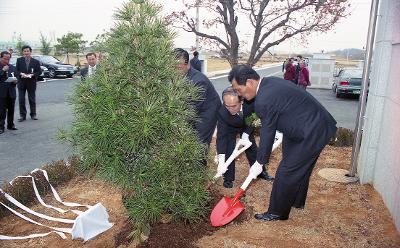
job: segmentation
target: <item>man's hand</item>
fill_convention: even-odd
[[[3,66],[2,70],[5,72],[7,72],[9,70],[9,66],[8,65],[4,65],[6,66]]]
[[[227,168],[225,166],[225,154],[218,154],[218,162],[217,173],[220,177],[221,176],[226,172]]]
[[[263,166],[259,163],[256,161],[251,167],[249,170],[249,175],[251,175],[253,179],[256,179],[257,177],[262,171]]]

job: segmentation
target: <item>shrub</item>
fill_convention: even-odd
[[[176,219],[184,219],[190,222],[195,221],[204,215],[207,196],[205,186],[208,179],[207,168],[201,166],[200,160],[205,157],[205,148],[199,141],[190,124],[195,118],[195,112],[189,102],[198,99],[197,88],[182,78],[175,68],[176,60],[173,53],[173,35],[159,16],[160,8],[147,1],[141,3],[131,0],[126,3],[115,13],[116,25],[106,36],[103,46],[108,56],[102,60],[94,76],[77,85],[74,94],[70,100],[73,105],[75,119],[69,132],[61,134],[82,154],[83,160],[80,167],[80,171],[93,171],[102,178],[117,184],[125,189],[124,202],[133,223],[138,231],[143,231],[150,224],[159,220],[165,212]]]
[[[329,144],[333,146],[340,147],[348,146],[352,146],[353,145],[354,135],[354,131],[351,130],[346,128],[340,127],[339,127],[334,138],[332,138]]]

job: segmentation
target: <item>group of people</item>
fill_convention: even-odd
[[[0,53],[0,130],[0,134],[4,133],[5,129],[5,123],[7,118],[7,129],[12,131],[17,129],[14,123],[14,114],[16,95],[16,88],[18,88],[19,104],[20,117],[17,121],[21,122],[26,120],[27,111],[25,103],[25,96],[27,91],[30,110],[30,116],[32,120],[37,120],[36,111],[36,95],[35,97],[37,79],[41,72],[40,62],[37,60],[31,57],[32,49],[30,46],[26,45],[21,48],[23,56],[17,59],[16,66],[9,64],[12,54],[8,51],[4,51]]]
[[[30,46],[26,45],[21,48],[23,56],[18,58],[15,66],[9,64],[12,55],[12,51],[4,51],[0,53],[0,134],[4,133],[6,128],[11,131],[18,130],[14,123],[14,116],[16,96],[16,89],[18,88],[19,109],[20,115],[18,122],[22,122],[26,120],[27,112],[25,98],[27,92],[30,111],[30,116],[32,120],[38,120],[36,110],[36,89],[38,76],[42,73],[39,61],[31,57],[32,49]],[[92,52],[87,54],[86,53],[87,66],[81,70],[81,74],[82,80],[94,74],[97,68],[97,54]]]
[[[217,139],[218,167],[225,163],[235,147],[237,136],[240,135],[240,140],[251,142],[251,146],[245,152],[250,165],[249,174],[273,182],[269,206],[266,212],[254,215],[256,219],[266,221],[287,220],[292,207],[301,209],[305,206],[310,176],[320,154],[325,146],[336,133],[336,121],[322,105],[310,94],[297,85],[291,80],[287,80],[277,77],[271,77],[261,78],[257,72],[248,65],[238,65],[233,67],[228,76],[231,86],[224,90],[222,94],[222,105],[214,87],[208,78],[199,71],[190,66],[188,52],[178,47],[175,51],[178,60],[177,69],[195,85],[201,87],[201,101],[195,103],[196,110],[199,120],[194,126],[201,141],[209,146],[216,125],[217,127]],[[266,166],[269,161],[276,131],[283,133],[282,152],[282,158],[275,174],[275,179],[268,175]],[[260,118],[261,122],[259,146],[257,146],[254,136],[254,128],[244,120],[254,112]],[[235,177],[235,165],[232,161],[224,175],[223,187],[232,188]],[[302,80],[300,76],[297,80]]]
[[[311,85],[309,77],[309,71],[307,67],[307,63],[306,62],[301,55],[298,55],[296,59],[292,58],[288,58],[284,63],[282,67],[282,71],[284,72],[284,79],[292,82],[300,87],[304,89]],[[295,59],[297,62],[296,66],[295,64]]]
[[[193,102],[198,119],[193,125],[200,141],[209,147],[216,127],[217,127],[217,139],[218,167],[222,167],[235,148],[237,135],[241,139],[252,144],[245,152],[250,165],[249,174],[265,180],[273,182],[269,208],[265,213],[256,214],[255,218],[259,220],[271,221],[288,219],[291,208],[304,208],[307,194],[310,175],[322,150],[336,132],[336,122],[326,109],[310,94],[304,90],[307,87],[298,87],[304,79],[300,70],[296,86],[296,78],[284,79],[277,77],[269,77],[261,78],[257,72],[248,65],[238,65],[233,67],[228,76],[231,86],[225,89],[222,94],[222,102],[212,83],[201,71],[201,67],[196,69],[198,53],[189,62],[189,53],[183,49],[177,47],[174,51],[177,60],[176,67],[179,72],[191,82],[199,88],[200,100]],[[16,86],[18,84],[20,109],[20,121],[25,121],[27,112],[25,106],[25,92],[28,92],[31,119],[37,120],[35,99],[36,81],[41,71],[39,62],[31,57],[32,49],[28,46],[23,46],[22,51],[24,56],[18,59],[15,67],[9,64],[11,54],[7,51],[1,52],[0,69],[0,133],[4,132],[5,119],[7,115],[7,130],[17,130],[13,121],[16,93]],[[266,171],[275,137],[276,130],[283,133],[282,152],[282,158],[273,179]],[[88,67],[81,70],[82,80],[94,74],[97,67],[97,57],[95,53],[87,53]],[[254,127],[246,122],[246,118],[254,113],[261,119],[260,138],[258,147],[254,137]],[[232,188],[235,177],[235,163],[232,162],[225,173],[223,187]],[[289,58],[285,74],[294,73]],[[305,61],[300,60],[300,68]],[[206,165],[205,159],[202,164]]]

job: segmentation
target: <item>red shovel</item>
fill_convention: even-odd
[[[217,204],[212,211],[210,218],[212,226],[216,227],[226,225],[237,217],[245,208],[245,207],[239,200],[254,177],[253,175],[249,175],[244,182],[238,191],[232,199],[226,196],[223,197]]]
[[[212,226],[216,227],[226,225],[237,217],[245,208],[245,207],[239,200],[242,196],[250,183],[261,171],[257,172],[259,173],[251,174],[251,171],[248,176],[238,191],[232,199],[226,196],[221,199],[214,208],[211,214],[210,218]],[[273,145],[272,150],[273,151],[281,144],[283,137],[282,133],[276,132],[275,140]]]

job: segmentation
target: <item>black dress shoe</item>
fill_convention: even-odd
[[[0,128],[0,134],[4,133],[4,128]]]
[[[7,127],[8,130],[19,130],[14,126],[10,127]]]
[[[223,184],[224,187],[227,188],[232,188],[233,186],[233,182],[231,181],[224,181]]]
[[[255,213],[255,217],[257,220],[272,221],[283,220],[287,220],[288,218],[288,217],[277,215],[265,212],[266,213],[256,214]]]
[[[274,179],[274,177],[270,176],[267,172],[263,171],[262,173],[257,176],[257,178],[260,178],[267,181],[273,181]]]
[[[37,115],[34,115],[30,117],[32,118],[30,119],[34,120],[38,120],[36,116]]]
[[[22,122],[26,120],[26,117],[22,117],[18,119],[18,122]]]

